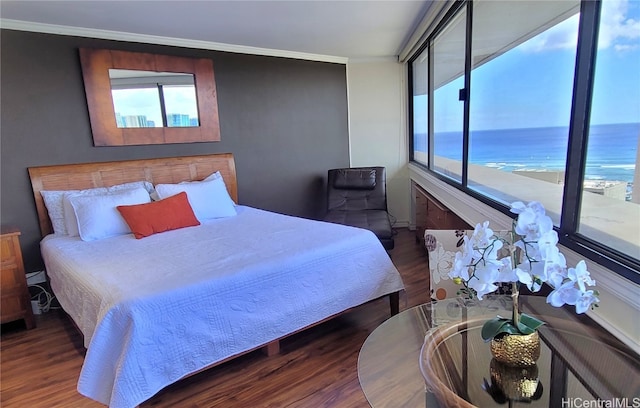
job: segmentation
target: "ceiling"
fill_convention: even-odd
[[[225,45],[345,58],[351,60],[396,57],[427,11],[432,0],[409,1],[401,0],[371,0],[347,1],[343,0],[251,1],[74,1],[15,1],[1,0],[0,15],[3,28],[37,31],[118,39],[117,34],[127,34],[127,38],[135,39],[138,34],[143,42],[166,43],[165,39],[179,39],[183,45],[192,42],[197,47],[225,50]]]

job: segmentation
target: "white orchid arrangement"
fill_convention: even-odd
[[[598,292],[587,287],[596,285],[587,269],[586,263],[582,260],[573,268],[567,268],[565,257],[558,249],[558,237],[550,217],[545,214],[545,209],[541,203],[533,201],[526,205],[521,202],[511,203],[511,212],[519,215],[513,224],[509,243],[506,238],[495,235],[488,222],[477,224],[472,235],[463,237],[461,250],[457,252],[449,276],[455,283],[463,285],[461,291],[471,298],[476,297],[481,300],[484,295],[496,291],[501,283],[511,283],[514,300],[513,316],[509,318],[497,317],[486,322],[482,330],[482,337],[487,341],[501,333],[518,334],[532,334],[543,322],[518,311],[517,300],[519,285],[524,284],[533,292],[539,291],[546,282],[552,289],[546,302],[557,308],[566,304],[575,306],[577,314],[585,313],[589,308],[598,306]],[[506,250],[507,255],[499,258]]]

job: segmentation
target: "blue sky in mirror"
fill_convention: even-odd
[[[471,130],[511,129],[568,126],[570,113],[579,15],[576,14],[475,70],[471,78]],[[629,123],[640,123],[640,1],[634,0],[603,0],[599,36],[596,77],[591,120],[591,125]],[[434,123],[436,132],[460,131],[462,124],[462,109],[458,97],[458,90],[464,87],[462,77],[436,90],[440,106],[436,105],[434,114],[439,119]],[[414,96],[414,112],[426,112],[426,96]],[[414,124],[414,134],[426,134],[426,121],[417,120]],[[482,103],[474,103],[474,89],[478,89]],[[490,92],[481,92],[483,82],[492,87]],[[483,78],[474,83],[474,77]]]
[[[162,121],[157,88],[134,89],[124,89],[112,90],[112,96],[115,112],[123,117],[128,116],[145,116],[148,121],[152,121],[155,127],[162,127]],[[175,114],[187,115],[191,118],[198,118],[197,106],[195,90],[194,86],[179,86],[174,85],[165,87],[165,104],[168,115]]]

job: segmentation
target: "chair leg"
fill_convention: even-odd
[[[401,292],[397,291],[390,294],[389,293],[390,308],[390,312],[391,316],[395,316],[399,313],[400,293]]]

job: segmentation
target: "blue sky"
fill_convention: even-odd
[[[154,121],[156,127],[162,127],[163,120],[161,116],[160,105],[157,88],[147,88],[143,89],[123,89],[112,91],[112,96],[115,111],[123,116],[133,115],[134,116],[141,115],[146,116],[148,120]],[[165,88],[165,105],[167,110],[167,114],[186,114],[193,118],[198,118],[197,105],[195,98],[195,90],[193,86],[169,86]]]
[[[482,66],[472,72],[471,130],[520,128],[568,125],[571,103],[577,35],[578,14],[568,19]],[[600,27],[596,73],[591,124],[640,123],[640,0],[604,0]],[[463,87],[461,78],[439,89],[436,98],[440,101],[444,99],[452,102],[445,105],[436,106],[436,132],[460,130],[462,125],[462,103],[457,101],[457,90]],[[414,98],[414,109],[426,111],[426,96]],[[416,133],[424,133],[420,125],[416,124]]]

